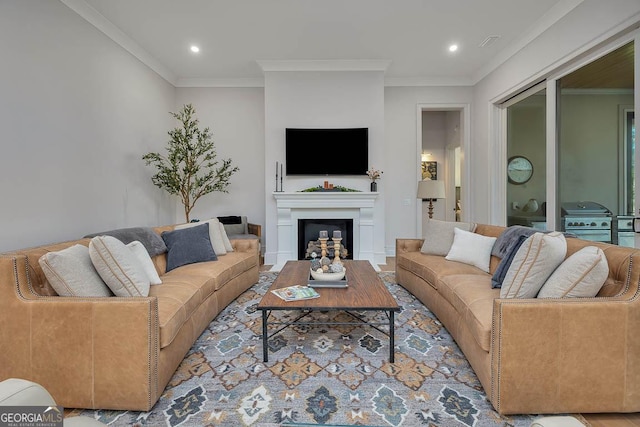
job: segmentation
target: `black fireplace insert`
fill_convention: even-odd
[[[353,259],[353,219],[298,219],[298,260],[308,259],[307,250],[309,246],[309,242],[314,242],[318,240],[320,231],[328,231],[328,234],[330,242],[334,231],[341,231],[342,239],[341,243],[347,251],[346,259]],[[331,242],[329,245],[333,245]]]

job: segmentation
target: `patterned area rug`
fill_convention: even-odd
[[[221,312],[198,339],[173,377],[161,398],[150,412],[114,411],[73,411],[115,426],[269,426],[294,425],[428,426],[529,426],[534,416],[502,417],[493,410],[475,374],[447,331],[419,301],[396,283],[394,272],[379,273],[403,310],[396,316],[396,357],[394,365],[389,363],[388,337],[372,328],[355,325],[324,327],[297,326],[288,328],[270,339],[269,363],[262,363],[261,316],[255,307],[278,273],[260,273],[260,281]],[[344,313],[319,312],[312,315],[325,321],[345,322],[352,319]],[[296,312],[282,312],[280,316],[293,318]]]

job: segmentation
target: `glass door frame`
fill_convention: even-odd
[[[634,57],[634,106],[636,111],[640,111],[640,30],[633,30],[575,59],[547,74],[545,78],[538,77],[524,83],[519,88],[491,101],[490,116],[490,151],[496,155],[490,157],[490,166],[493,178],[489,185],[490,199],[490,219],[492,224],[507,225],[507,114],[507,102],[519,93],[542,82],[546,82],[546,163],[547,173],[546,182],[547,230],[560,230],[560,215],[558,185],[558,120],[558,88],[560,79],[593,61],[632,41],[636,47]],[[640,150],[635,151],[635,164],[640,166]],[[635,188],[640,188],[640,174],[635,175]],[[634,211],[636,216],[640,216],[640,206],[636,205]],[[636,247],[640,247],[640,234],[636,234]]]

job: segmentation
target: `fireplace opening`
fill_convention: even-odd
[[[311,259],[310,255],[312,248],[317,247],[319,232],[324,230],[328,231],[329,241],[328,245],[329,246],[330,258],[334,256],[333,244],[331,238],[334,231],[341,231],[342,235],[342,239],[341,244],[347,252],[347,256],[341,258],[353,259],[353,219],[298,219],[298,260]],[[320,255],[318,250],[318,257]]]

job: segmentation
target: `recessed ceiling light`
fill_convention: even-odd
[[[451,45],[450,45],[448,49],[449,49],[450,52],[454,52],[458,50],[458,46],[457,44],[453,44]]]
[[[190,48],[190,50],[194,53],[198,53],[200,50],[201,49],[197,46],[193,45]]]

